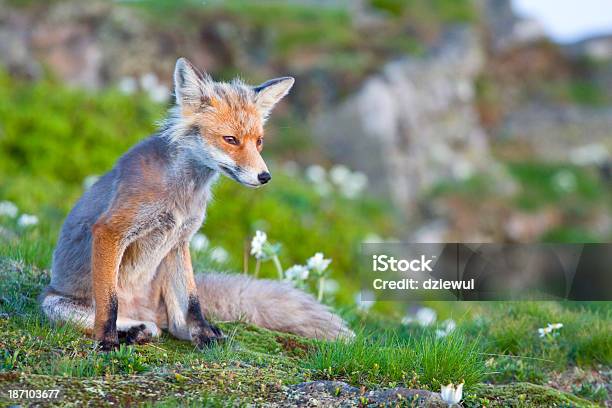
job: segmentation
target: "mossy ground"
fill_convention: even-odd
[[[158,341],[146,345],[122,346],[119,350],[106,354],[97,352],[92,341],[83,336],[73,337],[71,328],[60,328],[58,336],[44,338],[42,332],[30,333],[32,322],[4,318],[0,323],[3,334],[2,347],[5,351],[5,366],[0,373],[0,382],[3,392],[0,401],[9,402],[4,389],[60,389],[57,405],[83,406],[156,404],[168,400],[168,405],[191,403],[198,406],[202,403],[226,405],[227,401],[252,403],[279,399],[284,385],[304,381],[305,375],[298,362],[310,345],[308,340],[282,333],[277,333],[240,323],[219,324],[229,336],[227,344],[203,351],[195,349],[191,344],[173,339],[165,335]],[[63,344],[54,340],[64,335]]]
[[[516,383],[504,385],[483,385],[476,387],[471,395],[467,396],[464,405],[470,407],[480,407],[484,406],[489,407],[594,407],[599,406],[592,402],[575,396],[571,394],[562,392],[553,388],[529,383]]]

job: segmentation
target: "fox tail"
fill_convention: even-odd
[[[272,330],[291,333],[310,338],[333,340],[353,338],[354,334],[347,326],[343,319],[331,312],[328,307],[320,303],[312,296],[294,287],[289,283],[264,279],[255,279],[245,275],[210,273],[196,275],[196,283],[202,309],[206,316],[221,321],[242,321]]]

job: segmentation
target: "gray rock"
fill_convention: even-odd
[[[400,387],[388,389],[380,389],[367,391],[358,389],[340,381],[325,381],[321,380],[302,383],[288,387],[282,406],[313,407],[351,407],[368,405],[387,406],[399,403],[407,403],[417,407],[446,407],[440,397],[439,393],[423,390],[417,390]]]
[[[373,193],[389,195],[398,206],[410,214],[420,193],[443,179],[466,179],[477,170],[487,170],[492,164],[485,133],[479,123],[478,116],[473,106],[474,94],[474,80],[484,65],[484,53],[479,39],[475,32],[467,28],[450,31],[435,49],[424,57],[408,57],[387,64],[381,72],[367,80],[359,91],[338,106],[315,118],[314,133],[332,160],[364,172],[368,175]]]
[[[0,6],[0,65],[10,73],[31,78],[39,78],[42,74],[42,70],[40,66],[33,56],[27,44],[30,37],[30,23],[27,18],[7,7],[2,4]]]
[[[574,58],[588,58],[600,62],[608,61],[612,60],[612,33],[600,35],[587,38],[565,46],[562,49]]]
[[[408,406],[425,407],[448,407],[442,400],[439,393],[423,390],[413,389],[409,389],[401,387],[382,390],[376,390],[366,393],[368,404],[373,404],[385,406],[392,405],[395,403],[404,403]]]
[[[514,47],[534,42],[546,38],[545,30],[539,22],[533,19],[521,18],[514,13],[511,0],[480,0],[480,4],[485,16],[484,22],[488,32],[491,49],[495,52],[503,52]]]
[[[601,164],[611,159],[612,147],[611,131],[612,127],[612,108],[608,107],[595,108],[587,107],[530,104],[508,114],[499,132],[499,137],[522,141],[530,146],[539,158],[552,162],[569,161],[579,165],[588,164]]]

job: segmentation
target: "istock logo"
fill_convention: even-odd
[[[401,272],[411,271],[416,272],[433,272],[431,265],[435,258],[435,255],[428,258],[424,255],[421,255],[420,258],[408,260],[406,259],[399,259],[399,260],[392,256],[382,255],[372,255],[372,265],[373,271],[386,272],[386,271]]]

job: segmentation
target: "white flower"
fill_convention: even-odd
[[[309,269],[302,265],[294,265],[285,271],[285,279],[291,281],[303,281],[308,279],[309,273]]]
[[[28,214],[22,214],[18,219],[17,224],[21,227],[25,227],[37,225],[39,221],[37,216]]]
[[[322,166],[318,165],[312,165],[306,168],[305,174],[307,179],[313,183],[318,184],[326,181],[326,170]]]
[[[575,190],[577,183],[576,176],[571,171],[567,170],[561,170],[554,175],[552,180],[553,186],[557,191],[564,192],[570,192]]]
[[[605,146],[601,144],[589,144],[574,149],[569,152],[569,160],[573,163],[577,165],[588,165],[592,164],[597,165],[605,163],[610,157],[610,154]]]
[[[341,193],[346,197],[351,199],[359,196],[367,185],[368,182],[367,177],[364,173],[358,172],[353,172],[347,179],[340,187]]]
[[[170,90],[166,86],[162,84],[158,84],[150,89],[148,91],[149,98],[155,102],[160,103],[166,102],[170,96]]]
[[[446,331],[451,332],[457,327],[456,322],[452,319],[446,319],[442,324]]]
[[[558,335],[558,334],[557,330],[561,329],[564,325],[561,323],[553,323],[555,324],[548,323],[546,327],[538,329],[538,333],[541,338],[545,337],[549,334],[551,334],[554,336]]]
[[[307,265],[310,270],[313,270],[319,274],[322,274],[327,268],[331,262],[331,259],[325,259],[323,253],[317,252],[316,254],[307,260]]]
[[[258,259],[262,259],[265,255],[263,248],[265,243],[267,242],[267,237],[266,233],[259,230],[257,230],[251,242],[251,249],[250,254],[254,256]]]
[[[7,216],[11,218],[15,218],[17,216],[18,212],[18,208],[13,202],[9,201],[1,201],[0,204],[0,216]]]
[[[456,179],[463,181],[469,179],[473,175],[474,171],[474,166],[469,162],[465,160],[459,160],[453,165],[452,169],[453,175]]]
[[[99,179],[99,176],[97,175],[90,175],[86,177],[85,178],[82,184],[84,189],[87,190],[91,188]]]
[[[343,165],[334,165],[329,172],[330,178],[332,182],[339,186],[343,185],[348,179],[351,175],[351,171],[347,167]]]
[[[140,84],[143,89],[147,91],[151,90],[158,85],[158,80],[157,76],[153,73],[146,73],[140,77]]]
[[[201,233],[196,233],[192,238],[190,244],[191,244],[191,248],[195,251],[201,251],[206,249],[209,245],[209,241],[207,237],[203,234]]]
[[[373,300],[364,300],[364,298],[374,298],[374,294],[370,291],[365,290],[362,292],[357,292],[355,296],[355,300],[356,304],[358,310],[362,312],[368,312],[374,304],[376,302]]]
[[[538,328],[538,333],[540,337],[544,337],[551,331],[547,328]]]
[[[452,319],[447,319],[441,323],[441,328],[436,330],[436,337],[441,338],[448,336],[456,327],[456,322]]]
[[[224,263],[228,261],[229,255],[228,253],[224,248],[220,247],[216,247],[211,250],[210,254],[210,258],[216,262],[220,263]]]
[[[457,404],[461,401],[462,397],[462,391],[464,383],[462,382],[455,387],[452,383],[441,387],[441,397],[444,402],[448,404],[449,407],[453,405]]]
[[[135,79],[133,77],[127,76],[121,78],[118,83],[118,90],[124,94],[130,95],[135,93],[137,88],[137,84]]]
[[[416,321],[422,326],[429,326],[436,322],[437,314],[434,309],[429,308],[425,307],[418,310],[416,314]]]
[[[416,323],[421,326],[426,327],[431,325],[435,323],[437,318],[437,313],[432,308],[423,307],[418,310],[414,316],[407,315],[400,321],[404,325],[408,325],[414,323]]]

